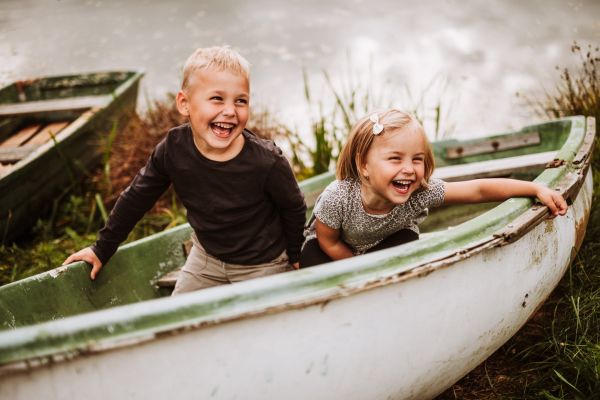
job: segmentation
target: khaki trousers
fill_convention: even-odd
[[[178,278],[172,295],[176,295],[197,290],[219,285],[228,284],[288,271],[293,270],[285,250],[282,254],[275,259],[266,263],[254,265],[242,265],[227,263],[220,260],[207,253],[198,240],[195,234],[192,234],[192,248]]]

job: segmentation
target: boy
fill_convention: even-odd
[[[306,206],[289,164],[275,144],[257,137],[249,131],[244,129],[249,115],[249,64],[242,56],[228,47],[213,47],[198,50],[191,55],[184,66],[182,86],[176,97],[177,110],[189,119],[189,123],[171,129],[167,137],[156,146],[145,167],[141,169],[127,189],[121,194],[95,244],[68,257],[63,264],[82,260],[92,264],[91,279],[95,278],[100,269],[109,259],[136,224],[171,183],[187,211],[187,218],[193,230],[192,239],[193,245],[174,290],[175,294],[272,274],[288,270],[291,263],[297,270],[305,218]]]

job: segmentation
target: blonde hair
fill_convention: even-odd
[[[189,57],[185,63],[183,69],[183,76],[181,88],[183,91],[189,86],[192,75],[195,71],[210,68],[214,68],[220,71],[227,71],[244,77],[249,80],[250,63],[241,55],[236,51],[227,46],[217,46],[206,48],[199,48],[193,53]]]
[[[370,119],[371,113],[358,121],[351,130],[348,140],[342,149],[338,158],[336,176],[338,180],[351,179],[363,180],[365,179],[360,172],[360,166],[364,165],[369,150],[375,137],[373,130],[374,123]],[[426,187],[435,167],[435,163],[432,148],[424,129],[418,120],[412,115],[397,109],[390,109],[377,113],[380,122],[383,126],[383,130],[380,135],[388,134],[392,132],[407,129],[420,134],[425,142],[425,146],[424,165],[425,169],[423,181],[421,185]]]

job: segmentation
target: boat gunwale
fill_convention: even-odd
[[[403,248],[402,256],[395,255],[395,248],[331,263],[326,266],[297,271],[292,275],[282,274],[225,287],[212,288],[175,297],[156,299],[83,314],[6,331],[0,333],[0,375],[12,371],[26,369],[77,356],[144,342],[162,336],[245,318],[326,303],[337,298],[425,275],[489,248],[503,245],[517,239],[542,222],[547,212],[546,207],[532,206],[532,200],[520,198],[508,200],[481,216],[457,226],[450,232],[430,236]],[[586,133],[585,117],[569,117],[572,123],[569,137],[557,155],[559,161],[538,176],[537,181],[553,186],[560,180],[562,192],[570,194],[571,200],[575,199],[589,168],[595,133],[590,128]],[[505,228],[522,215],[530,215],[518,223],[530,229],[519,232]],[[174,229],[190,229],[184,225]],[[122,248],[136,245],[132,242]],[[167,235],[169,231],[154,236]],[[473,231],[484,232],[473,235]]]
[[[139,75],[138,80],[145,75],[145,70],[142,68],[131,68],[133,69],[113,70],[104,70],[75,73],[71,73],[66,75],[49,75],[37,76],[32,78],[16,79],[8,83],[0,88],[0,92],[7,90],[13,85],[19,83],[32,84],[36,84],[43,81],[64,80],[85,77],[87,78],[105,75],[126,74],[133,74],[129,77],[118,84],[117,88],[129,81],[136,76]],[[0,105],[13,104],[16,102],[0,102]]]

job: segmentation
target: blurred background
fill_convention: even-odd
[[[557,76],[554,66],[567,67],[576,60],[570,53],[571,43],[600,43],[600,0],[548,0],[466,1],[320,0],[188,1],[166,2],[155,0],[124,1],[36,0],[0,0],[0,84],[7,84],[10,80],[50,74],[61,74],[116,69],[143,68],[146,72],[138,104],[143,109],[152,100],[163,99],[168,92],[177,92],[183,62],[195,48],[229,43],[252,62],[253,106],[267,109],[288,126],[302,133],[309,130],[305,87],[310,87],[312,96],[327,105],[335,100],[325,78],[326,72],[333,87],[364,85],[371,94],[403,108],[418,109],[425,119],[437,118],[444,131],[438,134],[457,137],[476,136],[517,128],[532,121],[530,112],[524,111],[518,93],[529,93],[554,86]]]

